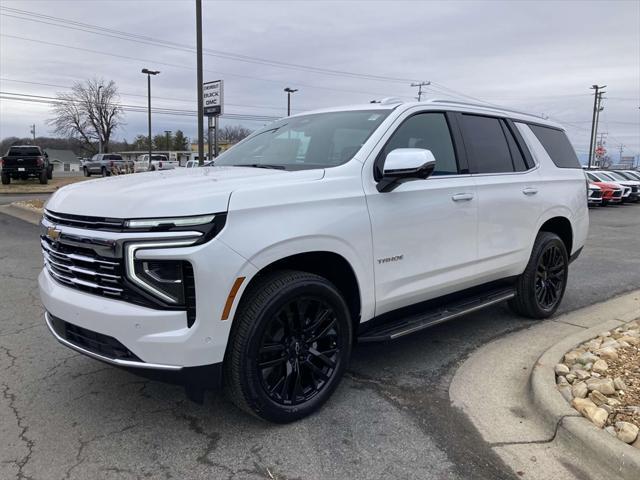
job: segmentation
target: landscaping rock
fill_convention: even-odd
[[[628,444],[635,442],[638,436],[639,428],[635,425],[631,423],[622,421],[620,422],[616,422],[615,426],[617,438],[624,442]]]
[[[584,351],[574,350],[564,355],[564,362],[566,365],[571,366],[575,364],[577,360]]]
[[[588,399],[575,397],[572,401],[571,404],[580,414],[584,415],[584,412],[587,407],[592,407],[597,408],[595,404],[590,400]]]
[[[618,359],[618,355],[615,348],[611,347],[605,347],[607,348],[602,348],[598,350],[597,351],[601,359],[608,360],[616,360]]]
[[[627,387],[623,380],[619,377],[615,377],[613,381],[615,389],[618,390],[626,391],[627,389]]]
[[[573,373],[568,373],[565,377],[570,384],[574,384],[573,383],[576,379],[576,375]]]
[[[596,361],[598,360],[598,356],[597,356],[590,352],[585,352],[578,357],[577,362],[582,364],[585,365],[590,363],[592,364]]]
[[[570,373],[570,370],[568,366],[564,364],[560,363],[561,364],[557,364],[554,368],[555,373],[560,376],[564,376]]]
[[[600,392],[596,390],[591,392],[588,397],[595,405],[600,407],[601,406],[607,404],[607,402],[608,398]]]
[[[608,367],[608,366],[607,362],[601,359],[598,359],[593,365],[591,369],[591,371],[599,374],[603,374],[607,371]]]
[[[577,382],[572,385],[572,394],[574,398],[578,398],[583,399],[587,396],[588,392],[588,388],[585,382]]]
[[[614,381],[609,378],[591,378],[586,381],[587,388],[590,392],[596,390],[603,394],[608,395],[615,393]]]
[[[584,380],[588,379],[592,376],[591,375],[588,371],[578,368],[573,372],[578,380]]]
[[[562,385],[564,386],[559,386],[558,389],[561,394],[567,401],[567,402],[571,402],[573,398],[572,391],[571,387],[568,385]]]
[[[590,420],[593,424],[599,428],[603,428],[607,420],[609,415],[607,411],[594,405],[595,406],[585,406],[582,413],[586,418]]]

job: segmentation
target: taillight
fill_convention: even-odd
[[[42,166],[44,163],[44,161],[42,157],[37,157],[36,161],[38,166]]]

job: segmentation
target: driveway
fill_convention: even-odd
[[[492,453],[463,413],[451,406],[447,391],[455,369],[474,349],[492,339],[531,325],[529,321],[513,316],[504,305],[464,317],[392,343],[356,346],[348,374],[334,396],[318,414],[292,425],[272,426],[239,412],[219,394],[208,394],[204,406],[189,402],[179,387],[143,379],[80,355],[59,345],[44,327],[36,280],[41,265],[36,226],[0,214],[0,390],[0,478],[65,479],[203,478],[212,479],[519,479]],[[591,212],[592,228],[585,252],[573,265],[562,311],[568,311],[640,287],[640,205],[600,208]]]

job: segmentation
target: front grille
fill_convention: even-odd
[[[86,329],[69,323],[48,313],[49,320],[54,331],[62,338],[72,344],[96,354],[102,355],[111,359],[116,359],[141,362],[140,359],[115,338]]]
[[[602,191],[600,190],[594,191],[596,190],[590,192],[590,198],[594,199],[598,199],[602,198]]]
[[[111,231],[121,231],[124,227],[124,220],[122,219],[101,217],[95,217],[57,213],[49,210],[45,210],[43,216],[53,223],[78,228]]]
[[[621,190],[618,190],[614,191],[612,196],[615,198],[620,198],[622,196],[622,192]]]
[[[56,242],[43,235],[41,242],[45,267],[51,276],[59,282],[77,289],[112,298],[118,298],[122,296],[124,291],[122,274],[123,268],[122,264],[119,260],[98,256],[91,248],[78,247],[71,244]]]
[[[632,193],[638,193],[639,189],[639,187],[637,186],[632,186],[631,189]]]

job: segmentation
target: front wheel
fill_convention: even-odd
[[[346,368],[351,353],[352,331],[349,310],[340,293],[332,283],[320,276],[299,271],[279,271],[256,280],[244,295],[236,315],[225,360],[225,390],[232,401],[240,408],[265,420],[280,423],[288,423],[304,417],[319,409],[335,390]]]
[[[516,296],[508,303],[517,314],[536,319],[548,318],[556,311],[564,295],[568,274],[568,254],[564,243],[556,234],[544,231],[539,233],[534,244],[531,256],[524,272],[516,282]]]
[[[53,179],[53,166],[48,166],[47,169],[47,177],[49,180]]]
[[[4,185],[9,185],[11,181],[11,176],[7,173],[3,172],[1,176],[1,183]]]

